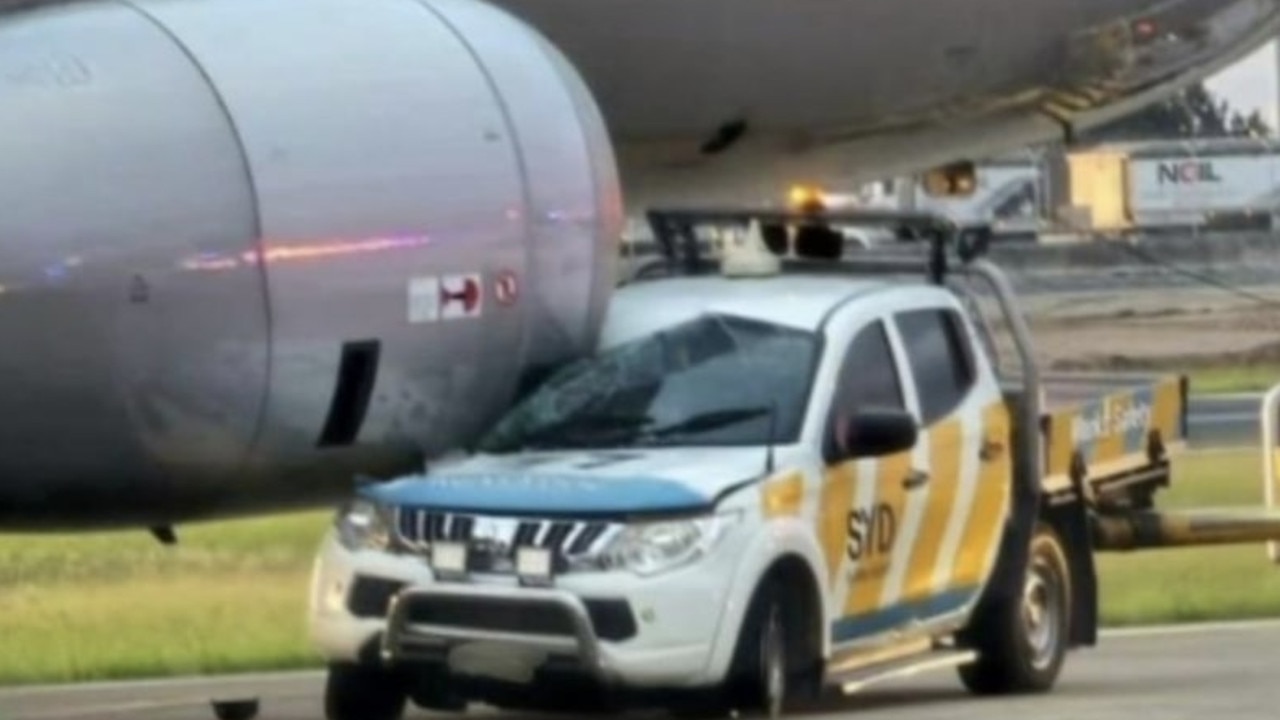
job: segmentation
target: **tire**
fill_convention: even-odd
[[[786,652],[791,633],[795,631],[785,620],[792,615],[786,611],[785,596],[777,580],[768,580],[758,591],[747,613],[736,647],[730,673],[719,695],[719,711],[726,714],[735,710],[744,715],[758,717],[777,718],[781,716],[785,703],[792,693],[790,680],[795,674]]]
[[[446,666],[432,663],[412,663],[399,665],[397,674],[402,680],[404,692],[410,702],[423,710],[447,712],[465,712],[468,706],[468,700],[456,692],[457,685],[449,675]]]
[[[1069,640],[1072,588],[1067,554],[1059,537],[1049,526],[1041,524],[1037,528],[1032,539],[1023,591],[1017,599],[983,605],[963,635],[964,644],[978,651],[978,660],[959,669],[961,681],[974,694],[983,695],[1045,692],[1053,687],[1062,668]]]
[[[780,718],[784,703],[788,695],[790,670],[786,655],[787,634],[784,628],[782,603],[772,597],[763,618],[755,629],[754,658],[757,676],[743,694],[743,709],[749,712],[759,711],[769,718]]]
[[[406,687],[399,677],[379,667],[354,664],[335,664],[329,666],[325,694],[325,711],[327,720],[399,720],[403,715],[408,697]]]
[[[807,569],[797,564],[780,565],[760,582],[749,604],[735,642],[734,653],[725,678],[714,687],[693,691],[679,691],[677,700],[665,706],[677,718],[705,720],[730,716],[779,718],[786,709],[820,697],[826,664],[821,656],[815,605],[819,602],[816,596],[806,595],[812,585]]]

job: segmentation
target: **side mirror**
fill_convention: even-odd
[[[909,450],[915,446],[919,432],[915,417],[905,410],[889,408],[864,408],[850,417],[845,429],[844,446],[849,449],[848,455],[850,459],[888,455]]]

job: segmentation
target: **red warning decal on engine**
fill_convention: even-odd
[[[513,305],[518,298],[519,291],[517,278],[515,273],[511,271],[506,270],[498,272],[494,281],[494,293],[496,301],[501,305],[508,306]]]
[[[479,274],[446,275],[440,278],[440,318],[444,320],[468,318],[480,316],[482,311],[482,280]]]

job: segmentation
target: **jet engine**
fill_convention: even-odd
[[[522,374],[591,349],[612,287],[622,211],[614,157],[598,107],[574,68],[538,33],[512,16],[478,0],[122,0],[33,7],[0,15],[0,168],[0,529],[79,529],[104,524],[153,525],[322,503],[347,494],[354,476],[397,473],[470,440],[511,401]]]

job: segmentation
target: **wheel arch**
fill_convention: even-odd
[[[716,634],[715,646],[707,667],[708,679],[714,682],[727,677],[751,606],[767,583],[780,580],[789,581],[809,594],[803,605],[811,612],[806,640],[815,643],[818,659],[825,659],[830,652],[829,633],[825,632],[828,616],[828,598],[823,581],[826,565],[821,549],[797,527],[795,532],[789,532],[784,528],[778,528],[779,532],[763,533],[743,555],[743,560],[728,592],[729,601]]]
[[[753,640],[745,630],[762,602],[775,593],[782,598],[783,627],[791,630],[784,634],[788,665],[799,673],[809,678],[821,678],[821,672],[825,665],[825,619],[821,586],[808,560],[795,552],[784,552],[773,559],[759,576],[744,606],[744,610],[734,628],[733,640],[728,644],[732,650],[724,678],[729,679],[736,670],[749,670],[736,667],[739,660],[744,657],[747,642]],[[794,628],[804,628],[802,632],[796,633]]]
[[[786,599],[784,606],[784,623],[787,628],[804,627],[803,634],[787,634],[788,652],[793,662],[804,659],[816,659],[820,664],[827,655],[825,611],[821,586],[810,565],[805,559],[795,553],[786,553],[775,559],[758,583],[757,594],[771,584],[778,586]]]
[[[1042,512],[1041,522],[1055,534],[1062,551],[1066,555],[1069,587],[1068,647],[1091,646],[1096,645],[1099,620],[1099,597],[1095,561],[1091,540],[1091,532],[1085,504],[1078,499],[1055,507],[1046,506]]]
[[[1056,682],[1073,642],[1073,615],[1079,611],[1073,600],[1080,592],[1079,583],[1074,582],[1071,544],[1047,518],[1048,514],[1038,514],[1032,518],[1032,540],[1024,555],[1040,564],[1047,560],[1058,580],[1043,586],[1056,595],[1061,611],[1056,617],[1046,616],[1047,620],[1057,623],[1056,637],[1044,638],[1052,644],[1039,649],[1029,637],[1024,605],[1027,601],[1022,592],[987,595],[956,638],[959,645],[978,651],[978,657],[972,662],[958,668],[961,679],[971,692],[984,695],[1049,691]]]

